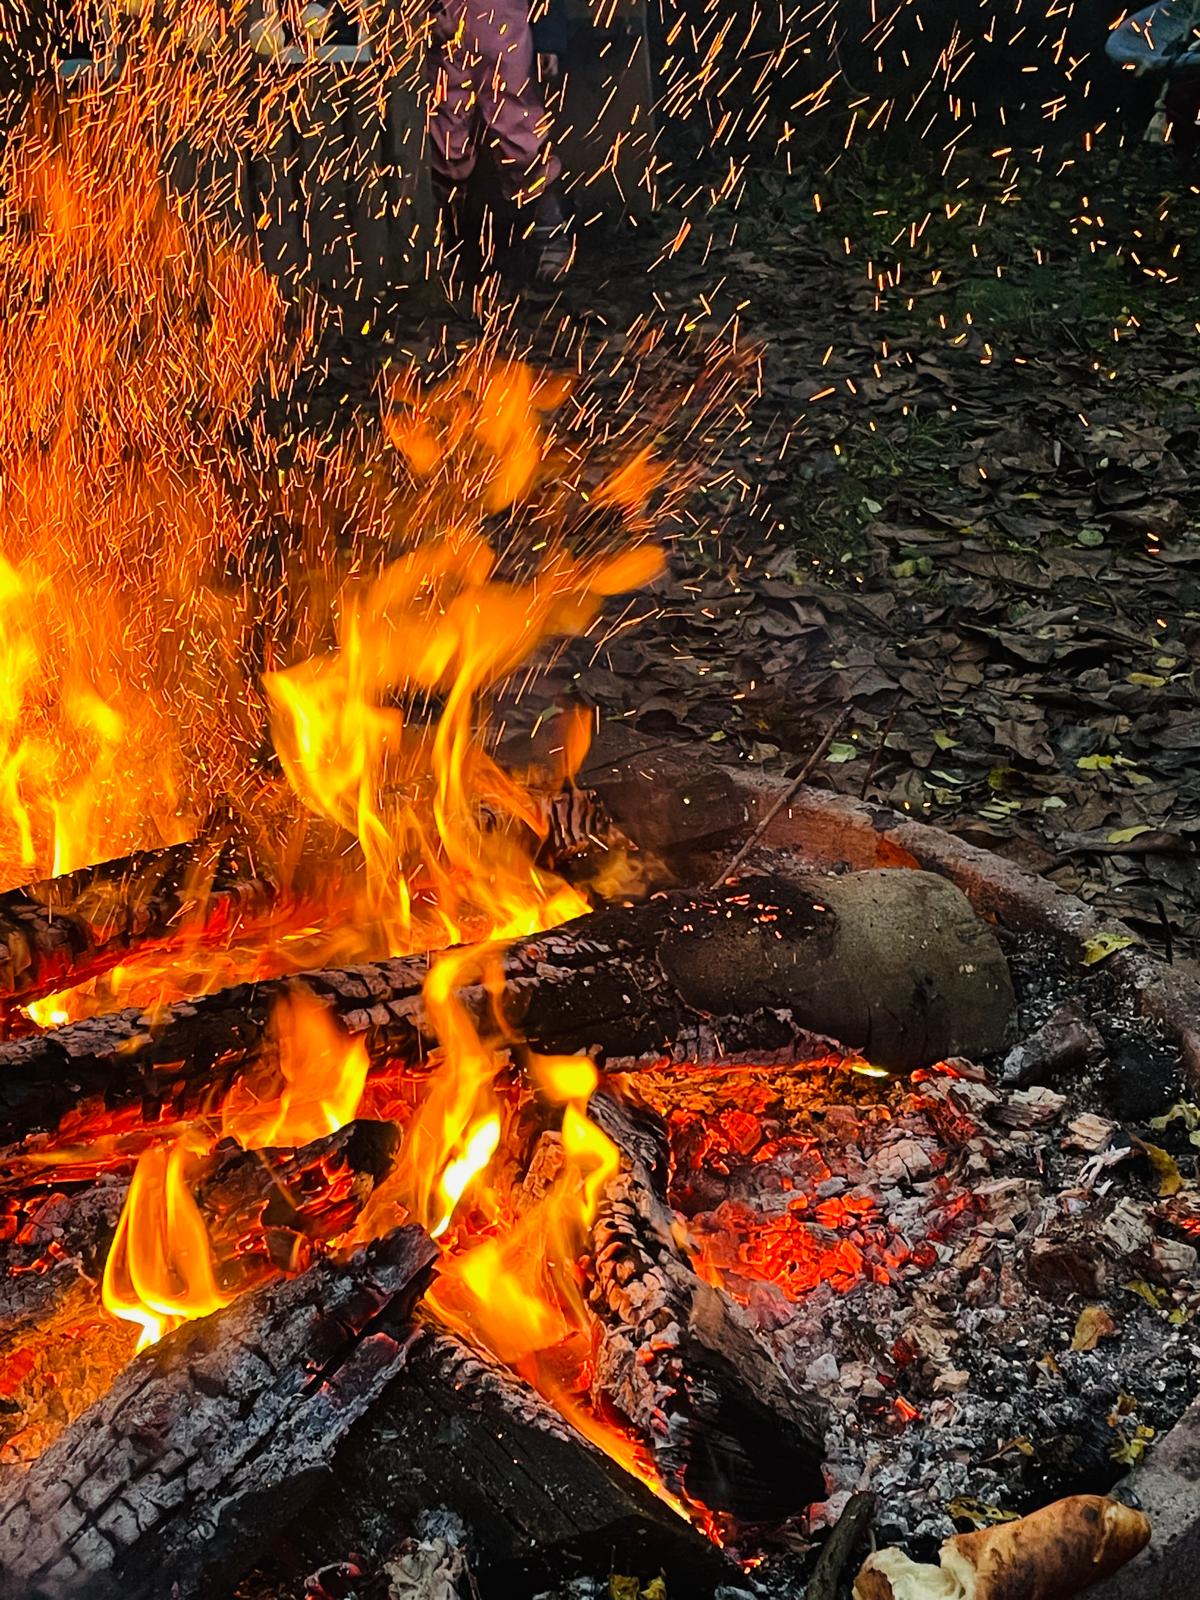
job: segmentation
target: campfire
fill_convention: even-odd
[[[589,711],[549,706],[520,740],[496,712],[548,654],[662,569],[653,531],[687,476],[651,444],[668,407],[606,437],[579,385],[481,347],[432,380],[411,361],[382,376],[376,419],[337,437],[268,431],[258,401],[285,392],[316,336],[246,252],[156,178],[173,146],[149,56],[146,75],[112,92],[36,104],[4,155],[0,437],[0,1222],[0,1581],[12,1595],[464,1593],[503,1595],[627,1573],[699,1594],[745,1582],[782,1595],[827,1526],[858,1527],[869,1488],[877,1540],[925,1552],[963,1523],[986,1528],[1066,1493],[1105,1493],[1195,1394],[1196,1212],[1177,1165],[1194,1123],[1176,1051],[1130,1009],[1102,958],[1080,967],[1056,942],[1013,933],[945,878],[899,858],[853,869],[774,842],[744,795],[705,770],[594,751]]]

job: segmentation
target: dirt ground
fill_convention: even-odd
[[[705,744],[710,755],[792,773],[840,714],[846,718],[812,781],[923,816],[1014,859],[1129,921],[1149,946],[1186,960],[1200,941],[1200,476],[1200,292],[1196,287],[1200,202],[1167,151],[1135,144],[1081,162],[1048,156],[1021,174],[991,151],[959,152],[952,183],[921,155],[874,150],[789,175],[776,166],[751,176],[738,207],[667,208],[639,226],[582,229],[577,268],[557,298],[516,305],[509,328],[551,365],[586,342],[589,384],[617,391],[628,372],[621,355],[648,325],[671,329],[671,360],[735,346],[757,366],[759,392],[721,443],[689,449],[704,465],[683,514],[666,527],[670,571],[651,594],[621,601],[600,631],[571,648],[550,683],[653,736]],[[381,337],[392,354],[415,334],[405,316],[341,343],[340,370],[361,380]],[[470,316],[441,318],[441,337],[470,338]]]

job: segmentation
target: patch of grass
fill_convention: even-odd
[[[1064,330],[1083,344],[1109,340],[1111,329],[1130,316],[1145,316],[1147,296],[1143,287],[1112,257],[1083,254],[1065,264],[1025,268],[1020,271],[971,277],[953,290],[950,301],[953,320],[969,318],[982,333],[1012,341],[1043,343],[1060,338]]]
[[[953,469],[947,466],[961,443],[959,430],[952,417],[915,410],[871,429],[864,424],[849,427],[834,449],[825,449],[816,459],[801,460],[792,492],[779,496],[781,513],[787,516],[794,545],[818,564],[828,582],[852,581],[862,572],[868,551],[864,531],[897,490],[917,499],[942,495],[953,483]]]

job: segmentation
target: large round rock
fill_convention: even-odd
[[[836,1039],[882,1067],[903,1072],[957,1055],[978,1058],[1000,1049],[1014,1002],[1010,973],[995,934],[957,887],[935,874],[906,869],[883,869],[838,875],[774,879],[774,916],[701,918],[665,933],[659,959],[681,996],[698,1010],[720,1015],[761,1006],[788,1009],[801,1026]]]

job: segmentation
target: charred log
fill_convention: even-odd
[[[731,1299],[696,1275],[680,1237],[676,1217],[664,1199],[668,1172],[664,1129],[652,1113],[597,1094],[590,1113],[624,1152],[623,1171],[610,1184],[592,1232],[594,1251],[590,1303],[603,1331],[596,1361],[596,1397],[625,1416],[650,1445],[657,1470],[672,1492],[744,1522],[779,1522],[823,1494],[824,1403],[792,1387]]]
[[[0,1283],[0,1366],[7,1374],[6,1393],[0,1405],[0,1459],[33,1460],[108,1386],[132,1354],[133,1329],[101,1312],[99,1286],[128,1185],[124,1175],[104,1173],[98,1183],[8,1199],[1,1214],[13,1236],[8,1269]],[[218,1146],[197,1180],[195,1194],[214,1250],[219,1288],[229,1295],[242,1293],[280,1272],[299,1272],[351,1228],[392,1159],[400,1135],[393,1124],[357,1121],[298,1150],[245,1152],[231,1142]]]
[[[761,878],[714,895],[661,894],[638,906],[612,906],[512,946],[502,958],[498,999],[483,981],[459,991],[466,1010],[485,1030],[497,1007],[504,1029],[549,1052],[591,1052],[609,1071],[625,1071],[656,1057],[679,1061],[803,1051],[816,1034],[835,1037],[887,1067],[910,1068],[957,1053],[980,1053],[998,1044],[1013,1000],[1007,967],[993,935],[958,891],[935,876],[912,872],[880,872],[790,883]],[[261,1057],[278,1002],[299,985],[325,1004],[349,1032],[366,1034],[374,1061],[420,1065],[431,1046],[420,997],[426,962],[409,958],[237,987],[170,1007],[162,1017],[128,1010],[0,1045],[0,1139],[7,1143],[53,1128],[70,1108],[92,1096],[109,1111],[141,1102],[149,1117],[194,1115],[201,1102],[220,1095]]]
[[[209,1595],[237,1578],[281,1523],[298,1512],[327,1478],[335,1448],[405,1364],[411,1335],[410,1313],[428,1278],[437,1249],[420,1230],[409,1226],[340,1265],[324,1260],[297,1279],[267,1284],[211,1317],[186,1324],[129,1365],[104,1398],[77,1420],[0,1500],[0,1594],[30,1600],[37,1596],[140,1597]]]
[[[255,861],[244,839],[226,829],[182,844],[138,853],[0,893],[0,1007],[11,1008],[104,974],[129,958],[179,946],[186,939],[216,940],[232,936],[239,927],[265,916],[277,902],[279,886]]]
[[[401,1373],[339,1452],[325,1490],[281,1536],[263,1566],[266,1573],[293,1574],[355,1551],[378,1561],[409,1533],[419,1515],[433,1508],[453,1510],[466,1526],[471,1557],[484,1597],[532,1594],[546,1584],[587,1571],[609,1571],[614,1550],[620,1551],[620,1571],[650,1578],[665,1569],[671,1592],[708,1596],[716,1585],[737,1582],[738,1570],[709,1542],[641,1483],[580,1436],[541,1397],[502,1368],[478,1356],[454,1336],[431,1327],[422,1331]]]
[[[130,960],[179,948],[185,941],[214,944],[227,941],[248,925],[285,911],[285,902],[303,891],[297,884],[285,895],[281,872],[230,822],[185,843],[140,852],[0,893],[0,1017],[46,995],[83,984]],[[537,796],[545,837],[531,840],[539,864],[551,870],[570,870],[625,842],[597,798],[570,785],[557,792]],[[329,859],[338,859],[343,877],[356,871],[360,860],[340,839],[322,855],[321,895],[330,897]]]

